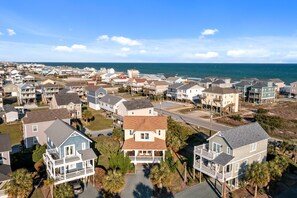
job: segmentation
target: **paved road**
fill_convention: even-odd
[[[204,128],[216,131],[220,131],[228,129],[232,128],[231,127],[220,124],[214,122],[214,120],[211,124],[210,121],[205,120],[198,117],[193,117],[182,114],[181,113],[173,112],[161,109],[155,108],[156,111],[160,114],[164,114],[170,116],[177,121],[182,122]]]

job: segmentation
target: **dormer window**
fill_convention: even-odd
[[[161,130],[158,130],[158,134],[160,137],[161,133]]]
[[[148,140],[149,138],[149,133],[141,133],[141,139],[144,140]]]
[[[132,130],[129,131],[131,136],[132,134],[133,136],[133,131]]]

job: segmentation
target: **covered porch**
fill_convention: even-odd
[[[165,151],[167,150],[124,150],[124,156],[129,156],[130,159],[132,163],[136,164],[135,165],[139,163],[159,163],[163,160],[165,160]]]

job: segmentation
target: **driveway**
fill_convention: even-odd
[[[203,183],[193,186],[179,193],[175,194],[174,198],[216,198],[220,197],[219,190],[216,191],[213,186],[214,184],[210,182],[203,182]],[[217,189],[220,189],[221,187],[217,182]]]
[[[97,191],[95,187],[92,186],[92,184],[88,184],[90,185],[85,186],[83,193],[80,194],[76,197],[79,198],[93,198],[102,197],[98,191]]]
[[[149,178],[149,176],[148,169],[145,169],[141,166],[143,165],[137,165],[136,168],[136,174],[130,174],[126,176],[126,183],[125,188],[122,192],[121,194],[121,198],[149,198],[153,196],[153,186]]]
[[[168,101],[164,101],[162,102],[158,102],[153,104],[155,108],[162,109],[176,108],[181,107],[189,105],[188,104],[176,102]]]

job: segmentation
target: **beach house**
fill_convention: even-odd
[[[121,102],[126,101],[126,100],[118,96],[109,95],[107,94],[99,100],[100,109],[104,110],[105,111],[107,115],[111,116],[118,113],[118,108]]]
[[[46,166],[46,171],[49,178],[53,179],[55,185],[79,179],[86,179],[90,176],[95,175],[95,159],[98,158],[90,146],[91,141],[88,137],[76,130],[67,123],[57,118],[45,131],[46,137],[46,143],[47,147],[46,151],[43,155],[43,160]]]
[[[88,105],[91,108],[96,110],[100,110],[100,107],[99,100],[107,94],[107,90],[99,86],[89,86],[87,87],[86,88],[86,94]]]
[[[217,180],[222,183],[226,182],[229,188],[239,188],[239,183],[243,178],[247,167],[254,162],[266,162],[268,139],[270,138],[264,129],[257,123],[249,124],[218,132],[207,139],[207,143],[194,147],[194,157],[193,168],[206,175]]]
[[[162,116],[125,116],[123,120],[124,138],[124,143],[122,147],[122,152],[123,150],[125,156],[129,156],[131,160],[131,163],[137,164],[140,163],[159,163],[163,160],[165,160],[165,151],[167,150],[166,143],[167,118],[168,117]]]
[[[274,102],[276,97],[276,87],[272,81],[257,81],[256,83],[252,85],[248,95],[248,101],[252,103],[262,104],[265,103]]]

